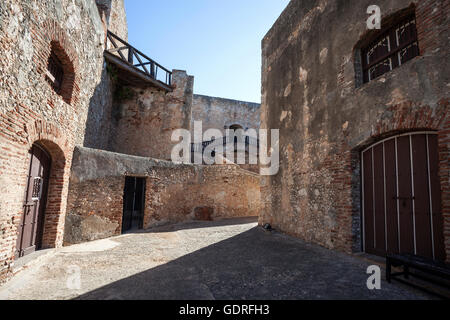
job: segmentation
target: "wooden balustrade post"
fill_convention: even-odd
[[[129,48],[128,57],[128,61],[130,64],[134,64],[134,48],[130,47]]]

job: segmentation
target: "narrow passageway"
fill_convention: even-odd
[[[429,297],[398,284],[388,284],[383,281],[381,290],[369,291],[366,284],[368,277],[366,271],[370,263],[361,259],[306,243],[276,232],[267,232],[258,227],[255,218],[244,218],[212,222],[190,222],[156,228],[142,233],[135,233],[55,250],[41,256],[0,289],[0,299],[292,299],[425,299]]]

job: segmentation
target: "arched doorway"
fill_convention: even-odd
[[[51,158],[49,153],[44,148],[38,144],[34,144],[29,152],[30,159],[25,192],[22,218],[19,227],[15,256],[19,258],[29,254],[41,248],[42,244],[42,240],[44,223],[44,219],[49,182],[51,162]]]
[[[236,152],[236,145],[239,141],[239,134],[242,134],[243,130],[244,130],[242,126],[238,124],[234,124],[229,127],[230,133],[230,137],[234,137],[235,150]]]
[[[374,144],[362,152],[362,225],[364,250],[369,253],[384,256],[388,253],[412,254],[437,260],[445,260],[445,253],[443,235],[443,225],[441,207],[441,195],[440,182],[438,174],[438,141],[437,134],[433,132],[414,132],[392,137]]]
[[[243,129],[243,127],[241,125],[235,124],[230,126],[230,130],[237,131],[235,130]]]

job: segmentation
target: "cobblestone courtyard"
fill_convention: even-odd
[[[0,299],[290,299],[427,299],[425,295],[396,283],[391,285],[382,280],[382,290],[369,291],[366,286],[367,277],[366,270],[371,263],[362,259],[315,246],[275,232],[271,233],[258,228],[254,219],[246,218],[213,222],[192,222],[157,228],[143,233],[136,233],[46,252],[30,263],[0,290]],[[73,290],[67,288],[71,273],[78,268],[81,272],[81,289]]]

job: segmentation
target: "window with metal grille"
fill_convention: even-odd
[[[33,182],[32,199],[34,201],[38,201],[41,199],[42,191],[42,187],[43,179],[40,177],[35,177]]]
[[[46,76],[47,74],[47,79],[50,84],[54,90],[57,94],[61,94],[62,82],[63,82],[64,72],[63,66],[62,64],[52,49],[52,52],[49,58],[48,62],[47,71]]]
[[[415,14],[411,14],[383,32],[372,42],[367,46],[361,50],[362,58],[363,81],[366,83],[400,66],[410,60],[419,55],[419,48],[418,44]]]

